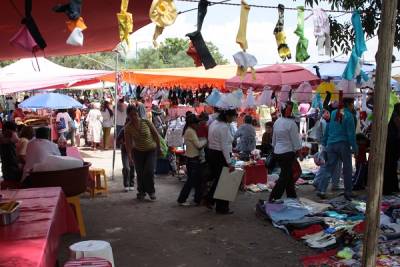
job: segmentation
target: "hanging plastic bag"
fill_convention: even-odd
[[[220,99],[221,98],[221,94],[218,89],[213,89],[210,95],[207,97],[206,102],[208,105],[212,106],[216,106],[216,105]]]
[[[79,28],[75,28],[71,33],[68,38],[66,42],[67,44],[75,46],[83,46],[84,37],[81,29]]]

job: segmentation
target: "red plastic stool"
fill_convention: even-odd
[[[112,264],[108,261],[105,259],[94,257],[88,257],[86,258],[82,258],[78,260],[73,260],[69,261],[64,264],[64,267],[77,267],[82,266],[101,267],[112,267]]]

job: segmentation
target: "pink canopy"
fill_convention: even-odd
[[[228,79],[225,83],[226,88],[230,89],[234,89],[238,88],[247,89],[251,87],[254,89],[262,90],[265,86],[268,86],[275,90],[280,90],[281,86],[284,85],[297,86],[306,81],[310,83],[311,85],[315,85],[319,83],[320,79],[315,75],[306,69],[300,66],[289,64],[277,64],[262,68],[256,70],[256,80],[254,80],[251,72],[246,73],[244,79],[238,76]]]
[[[98,78],[111,73],[111,71],[78,69],[64,67],[56,64],[44,58],[39,57],[37,60],[34,58],[30,58],[22,59],[1,69],[0,70],[0,94],[7,94],[32,90],[38,89],[55,88],[63,88],[76,85],[89,84],[99,82]]]

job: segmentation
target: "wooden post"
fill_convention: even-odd
[[[382,5],[381,20],[378,32],[379,41],[378,50],[376,57],[377,66],[376,73],[376,80],[374,94],[374,103],[371,147],[369,157],[368,182],[368,198],[366,214],[366,227],[364,235],[362,266],[367,267],[372,267],[376,266],[377,247],[377,240],[379,231],[380,215],[380,205],[383,181],[388,121],[388,110],[389,98],[391,87],[391,73],[392,57],[394,42],[394,36],[396,28],[397,0],[383,0]]]

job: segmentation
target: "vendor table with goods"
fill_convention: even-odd
[[[267,183],[268,173],[263,160],[254,161],[254,160],[243,162],[245,161],[236,161],[235,166],[236,168],[243,169],[244,173],[242,182],[243,188],[243,189],[247,189],[247,187],[254,185],[264,185]]]
[[[57,259],[60,236],[66,233],[79,233],[79,229],[72,210],[68,204],[65,196],[60,187],[52,187],[50,188],[42,188],[0,191],[0,193],[3,197],[2,202],[9,200],[14,200],[20,202],[20,214],[16,221],[8,225],[0,226],[0,266],[27,267],[31,266],[40,267],[55,266]]]

